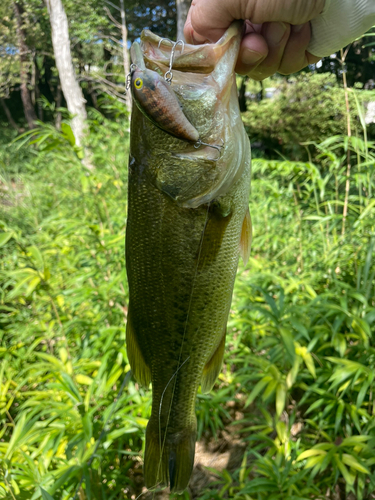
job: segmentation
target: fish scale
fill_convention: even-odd
[[[171,90],[178,96],[183,84],[184,97],[181,101],[181,113],[188,111],[190,123],[201,131],[203,123],[209,137],[229,137],[232,142],[226,142],[222,156],[218,161],[210,160],[208,147],[197,153],[189,142],[172,136],[147,117],[147,107],[141,111],[133,105],[131,130],[126,257],[130,299],[127,327],[127,347],[130,364],[138,381],[146,385],[152,382],[153,399],[151,416],[147,427],[144,471],[146,486],[150,488],[170,486],[172,492],[182,492],[188,484],[193,466],[196,434],[195,400],[199,384],[206,393],[211,389],[220,370],[224,350],[225,334],[241,243],[245,260],[248,255],[248,238],[250,234],[248,211],[250,176],[250,147],[240,117],[233,71],[242,30],[238,22],[232,26],[217,44],[221,51],[210,50],[206,53],[220,59],[207,62],[220,71],[204,77],[204,86],[210,85],[211,92],[197,92],[196,85],[202,84],[202,76],[191,73],[180,74],[175,70]],[[143,52],[154,67],[158,64],[157,39],[146,34],[142,37]],[[133,53],[133,63],[143,64],[138,58],[140,52],[137,48]],[[198,58],[197,47],[185,45],[185,56],[191,49]],[[214,91],[216,96],[216,104],[206,97]],[[222,72],[227,71],[226,81]],[[225,56],[225,64],[219,62]]]

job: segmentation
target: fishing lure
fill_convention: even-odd
[[[141,68],[134,64],[131,65],[130,72],[127,79],[127,88],[130,86],[133,98],[139,110],[155,125],[171,135],[179,139],[194,143],[194,147],[197,149],[202,146],[206,146],[214,149],[219,152],[217,158],[211,158],[212,162],[220,159],[224,141],[219,145],[214,145],[203,142],[199,136],[199,132],[189,121],[183,112],[181,106],[175,93],[171,87],[173,77],[172,68],[176,47],[182,43],[181,54],[185,46],[182,41],[172,42],[167,39],[161,39],[158,45],[165,40],[172,43],[172,47],[169,66],[169,70],[164,74],[164,79],[155,71],[147,69],[142,63]]]
[[[151,70],[138,68],[132,72],[131,81],[131,86],[133,98],[139,110],[157,126],[167,132],[171,135],[187,141],[196,143],[199,139],[199,134],[195,127],[191,124],[183,112],[179,102],[174,92],[167,81],[166,81],[156,72]]]

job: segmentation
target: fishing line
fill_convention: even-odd
[[[193,280],[192,288],[189,301],[188,309],[180,351],[178,361],[178,367],[176,371],[167,384],[163,392],[163,396],[169,384],[183,365],[190,358],[188,357],[181,365],[181,360],[183,347],[185,339],[191,307],[192,301],[199,264],[201,254],[203,245],[205,231],[207,226],[209,210],[211,201],[207,206],[206,217],[200,243],[196,267],[194,275]],[[160,457],[158,466],[157,477],[158,477],[160,471],[160,467],[162,462],[162,455],[164,450],[165,444],[172,406],[174,396],[177,382],[177,376],[174,382],[166,424],[164,437],[160,452]],[[161,403],[159,406],[159,434],[161,427]],[[153,494],[153,500],[155,497],[155,490]],[[159,435],[159,442],[160,440],[160,433]]]
[[[162,454],[161,433],[161,422],[160,418],[161,414],[161,408],[163,404],[164,395],[166,390],[167,390],[169,385],[177,374],[178,372],[190,358],[190,356],[188,356],[182,364],[177,369],[169,380],[167,385],[165,387],[160,399],[159,410],[159,439],[160,457]],[[159,474],[161,462],[160,460],[159,463],[157,475],[159,475]],[[166,434],[164,437],[163,446],[164,448]],[[167,420],[167,428],[168,426],[168,418]],[[168,417],[169,419],[169,414]]]
[[[160,402],[159,407],[159,442],[160,452],[162,451],[161,436],[161,420],[160,420],[162,405],[164,395],[170,383],[182,367],[190,358],[190,356],[189,355],[182,364],[177,369],[168,382],[166,386],[163,391]],[[159,468],[158,471],[159,473]]]

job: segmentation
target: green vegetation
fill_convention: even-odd
[[[314,162],[254,159],[250,204],[254,229],[253,249],[249,264],[239,271],[229,323],[225,365],[212,394],[198,396],[197,407],[199,438],[207,444],[225,435],[241,444],[241,457],[237,465],[220,471],[206,470],[214,479],[197,493],[186,493],[185,498],[255,500],[339,498],[370,499],[375,488],[375,337],[375,177],[375,144],[367,140],[365,127],[354,136],[336,135],[308,148]],[[142,458],[145,426],[150,413],[150,391],[141,389],[127,375],[129,368],[125,346],[127,288],[124,261],[128,127],[125,108],[109,99],[99,103],[103,112],[91,110],[89,142],[93,172],[83,166],[67,120],[59,131],[45,123],[11,143],[11,135],[4,137],[0,150],[0,355],[1,359],[0,398],[0,498],[16,500],[131,499],[142,493]],[[360,106],[351,92],[352,108],[359,110],[358,124],[364,125]]]
[[[273,99],[264,99],[259,102],[250,101],[247,105],[247,112],[243,114],[243,121],[253,142],[260,142],[263,149],[268,156],[275,157],[275,150],[288,157],[302,159],[306,158],[306,151],[302,143],[310,141],[319,142],[334,135],[342,135],[346,133],[347,126],[344,89],[338,83],[335,75],[328,73],[301,73],[288,79],[268,80],[268,85],[276,90]],[[354,97],[350,102],[352,125],[360,135],[362,127],[358,117],[356,103]],[[358,93],[362,102],[367,103],[373,99],[373,92],[361,89]],[[254,82],[249,82],[248,87],[254,87]]]
[[[140,388],[131,377],[125,343],[128,294],[124,262],[129,124],[124,99],[127,37],[133,42],[145,27],[173,40],[176,35],[176,4],[174,0],[130,1],[114,0],[63,0],[69,23],[72,61],[89,113],[85,149],[76,146],[62,89],[65,74],[58,74],[47,7],[43,0],[2,0],[0,10],[0,497],[9,500],[112,500],[158,497],[143,491],[142,467],[145,430],[150,413],[151,391]],[[242,116],[252,141],[256,143],[250,204],[254,229],[253,249],[249,264],[239,270],[228,327],[227,344],[223,370],[211,394],[198,394],[197,405],[199,449],[214,451],[193,474],[190,488],[181,498],[255,500],[362,500],[374,498],[375,484],[375,156],[374,129],[366,128],[362,104],[374,100],[373,82],[375,50],[373,29],[367,38],[355,41],[344,55],[338,53],[300,76],[268,79],[267,83],[248,82],[241,87],[241,104],[248,111]],[[267,84],[278,88],[273,99],[259,99]],[[341,85],[343,67],[348,84],[357,90],[346,90]],[[223,457],[220,468],[214,458]],[[246,101],[246,89],[253,95]]]

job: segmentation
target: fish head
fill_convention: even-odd
[[[232,24],[218,42],[196,46],[179,42],[175,43],[159,37],[148,30],[142,32],[140,44],[134,43],[131,49],[132,62],[135,68],[131,81],[133,99],[136,105],[133,110],[132,127],[131,155],[147,158],[145,167],[152,182],[181,206],[188,208],[196,208],[226,194],[235,181],[240,178],[245,167],[250,161],[250,151],[249,142],[242,123],[238,103],[236,81],[234,71],[243,32],[243,23],[238,21]]]

